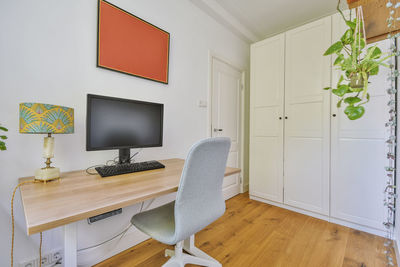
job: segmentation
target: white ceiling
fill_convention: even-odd
[[[264,38],[316,19],[332,14],[336,12],[337,0],[213,0],[240,22],[244,27],[252,33],[260,40]],[[341,0],[343,8],[346,8],[346,0]],[[210,4],[211,0],[202,0]]]

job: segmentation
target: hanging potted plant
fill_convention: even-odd
[[[5,141],[2,141],[7,139],[7,136],[0,134],[0,151],[2,151],[6,150],[6,146]],[[8,129],[0,125],[0,131],[2,131],[7,132],[8,130]]]
[[[336,88],[326,87],[325,90],[331,90],[332,93],[339,97],[337,104],[338,109],[343,103],[347,105],[344,112],[350,120],[355,120],[360,118],[365,114],[365,109],[364,105],[369,102],[370,98],[368,91],[368,80],[370,77],[378,74],[380,66],[390,67],[383,62],[393,55],[389,54],[382,58],[383,54],[381,50],[376,45],[368,48],[366,46],[365,31],[362,10],[361,6],[356,8],[356,17],[352,20],[345,17],[339,6],[340,0],[337,7],[348,28],[340,39],[329,47],[324,54],[325,57],[336,53],[336,58],[333,65],[337,67],[342,73],[338,82]]]

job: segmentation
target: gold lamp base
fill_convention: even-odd
[[[38,180],[46,183],[47,182],[53,180],[60,179],[60,169],[55,167],[48,167],[50,168],[45,168],[37,169],[35,172],[35,180]]]
[[[39,169],[38,168],[35,172],[35,180],[41,181],[45,183],[53,180],[60,179],[60,169],[56,167],[52,167],[50,166],[51,162],[50,157],[48,157],[45,163],[46,165],[46,167]],[[52,156],[52,150],[51,148],[51,154],[50,152],[49,156]],[[45,147],[46,149],[46,145],[45,144]],[[52,137],[47,137],[50,138]],[[46,144],[46,140],[45,143]]]

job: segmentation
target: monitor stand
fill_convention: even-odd
[[[130,148],[126,148],[124,149],[119,149],[119,164],[130,163]]]

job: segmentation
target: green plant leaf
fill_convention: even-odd
[[[0,139],[6,140],[7,138],[8,140],[7,136],[3,136],[5,135],[1,136],[0,135]]]
[[[0,130],[4,131],[8,131],[8,129],[4,127],[0,126]]]
[[[351,87],[349,88],[351,92],[356,92],[356,93],[360,92],[364,90],[363,88],[353,88]]]
[[[355,70],[352,59],[352,57],[349,57],[344,59],[341,65],[342,65],[342,70],[346,72],[346,76],[349,77],[350,73],[354,72]]]
[[[323,88],[323,90],[330,90],[332,88],[330,87],[327,87]]]
[[[346,24],[353,30],[355,30],[356,26],[356,22],[348,21],[346,21]]]
[[[358,54],[361,54],[361,51],[360,50],[364,49],[366,45],[365,39],[364,38],[360,38],[358,43],[358,40],[355,40],[355,46],[358,51],[357,50]]]
[[[368,72],[370,76],[373,75],[377,75],[379,72],[379,65],[377,64],[375,65],[374,65],[370,68]]]
[[[335,43],[328,48],[324,54],[324,56],[330,55],[334,53],[340,52],[343,48],[343,45],[341,41],[339,41]]]
[[[363,60],[363,61],[367,61],[371,59],[374,59],[373,56],[377,56],[378,53],[380,58],[380,56],[381,52],[379,48],[376,47],[376,45],[371,47],[370,46],[367,50],[367,53]],[[376,50],[377,49],[379,50]]]
[[[337,89],[333,89],[332,92],[332,93],[340,97],[343,97],[349,90],[349,86],[347,85],[339,85]]]
[[[374,59],[379,59],[381,57],[382,53],[381,49],[379,47],[375,46],[372,52],[371,58]]]
[[[340,85],[344,79],[343,75],[341,75],[338,81],[337,86],[338,88]]]
[[[364,115],[365,111],[365,108],[362,106],[347,106],[344,112],[350,120],[355,120],[360,118]]]
[[[336,66],[340,64],[343,60],[344,59],[344,55],[343,54],[339,54],[334,62],[334,64],[332,65]]]
[[[362,101],[361,100],[359,97],[348,97],[344,99],[344,102],[350,105],[353,105]]]
[[[0,141],[0,150],[2,151],[6,150],[6,146],[4,142],[2,141]]]
[[[342,44],[346,45],[351,44],[354,40],[354,33],[352,29],[348,29],[341,38],[341,40]]]
[[[343,101],[343,98],[339,100],[336,106],[338,107],[336,108],[340,108]]]

